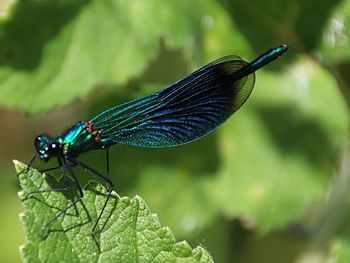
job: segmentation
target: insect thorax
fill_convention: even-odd
[[[62,135],[58,139],[63,149],[63,153],[66,155],[76,156],[83,152],[86,152],[94,149],[99,148],[100,134],[92,129],[91,124],[88,122],[80,121],[69,129]]]

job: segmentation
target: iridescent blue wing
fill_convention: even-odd
[[[114,107],[94,117],[90,122],[94,130],[100,131],[101,137],[101,145],[108,145],[117,143],[143,147],[158,148],[175,146],[195,140],[211,132],[242,106],[249,96],[253,88],[255,79],[254,73],[239,78],[233,73],[249,64],[236,56],[228,56],[215,61],[205,66],[179,81],[154,94],[131,101]]]

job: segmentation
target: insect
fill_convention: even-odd
[[[107,195],[102,209],[90,232],[96,243],[95,231],[105,209],[112,192],[113,184],[109,176],[109,148],[116,143],[142,147],[155,148],[172,147],[193,141],[211,132],[242,106],[251,94],[255,80],[254,72],[277,58],[288,50],[287,44],[270,49],[250,63],[246,62],[237,56],[227,56],[214,61],[162,90],[154,94],[139,98],[110,108],[88,121],[80,121],[56,138],[44,134],[37,137],[34,143],[36,152],[26,169],[29,169],[36,157],[46,162],[53,158],[57,159],[58,167],[50,169],[60,169],[66,183],[68,175],[74,182],[80,196],[49,221],[46,226],[50,224],[81,200],[83,196],[82,188],[72,168],[74,166],[81,166],[106,182]],[[106,156],[106,175],[99,172],[76,158],[83,153],[104,148]],[[39,190],[33,192],[58,191],[66,191],[67,187],[61,189]]]

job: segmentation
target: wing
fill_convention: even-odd
[[[211,132],[242,106],[249,96],[254,86],[255,77],[254,72],[237,80],[234,73],[248,64],[237,56],[228,56],[215,61],[205,66],[179,81],[154,94],[131,101],[114,107],[94,117],[90,122],[94,130],[101,132],[101,145],[109,145],[117,143],[143,147],[158,148],[175,146],[195,140]]]

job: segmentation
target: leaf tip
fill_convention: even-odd
[[[20,162],[17,160],[12,160],[12,161],[16,168],[18,165],[20,165]]]
[[[24,164],[21,162],[17,160],[12,160],[13,163],[15,167],[16,171],[22,170],[20,169],[22,168]]]

